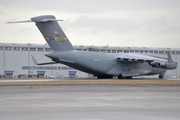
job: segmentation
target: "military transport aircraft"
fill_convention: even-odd
[[[166,58],[155,57],[155,56],[149,54],[127,53],[107,53],[87,51],[78,51],[74,49],[74,48],[65,34],[58,23],[58,21],[62,21],[55,18],[55,16],[51,15],[41,15],[43,16],[39,16],[31,18],[31,20],[24,21],[8,22],[9,23],[35,22],[36,25],[42,34],[44,38],[49,45],[53,52],[45,55],[46,56],[52,59],[52,62],[42,63],[37,63],[37,65],[55,64],[60,63],[64,64],[71,67],[84,72],[92,74],[98,78],[99,79],[103,79],[108,78],[110,79],[116,76],[120,79],[123,78],[131,78],[135,76],[152,75],[154,75],[158,74],[160,78],[164,78],[165,72],[168,70],[176,69],[177,65],[177,62],[172,61],[172,59],[169,51],[168,53],[168,57]],[[35,61],[34,57],[33,60]]]

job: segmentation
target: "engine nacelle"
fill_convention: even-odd
[[[158,63],[154,62],[149,63],[149,65],[153,67],[158,67]]]
[[[167,66],[167,64],[165,63],[158,63],[158,66],[162,68],[166,68]]]
[[[175,69],[177,66],[177,62],[165,62],[159,63],[155,62],[152,62],[148,64],[151,65],[153,67],[161,68],[168,69]]]
[[[175,69],[177,67],[177,63],[175,62],[167,62],[165,63],[159,63],[159,65],[161,68],[170,69]]]
[[[149,65],[151,65],[153,67],[157,67],[157,63],[153,62],[149,63]]]

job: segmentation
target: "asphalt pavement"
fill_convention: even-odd
[[[121,119],[126,120],[130,119],[137,120],[161,120],[159,119],[168,120],[180,120],[180,87],[171,87],[151,86],[139,87],[117,86],[6,86],[4,87],[0,87],[0,120],[30,120],[34,119],[43,120],[57,120],[61,119],[70,120],[117,120]]]

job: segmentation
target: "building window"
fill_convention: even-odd
[[[53,68],[51,66],[47,66],[46,65],[45,70],[51,70]]]
[[[149,53],[153,53],[153,51],[149,51]]]
[[[112,53],[116,53],[116,50],[112,50]]]
[[[81,49],[77,49],[75,50],[82,51],[82,49]]]
[[[129,50],[124,50],[124,53],[129,53]]]
[[[180,55],[180,51],[176,51],[176,54]]]
[[[20,47],[14,47],[14,51],[20,51]]]
[[[158,54],[158,51],[154,51],[155,54]]]
[[[106,52],[106,50],[101,49],[100,51],[102,52]]]
[[[76,70],[73,68],[69,67],[69,70]]]
[[[143,53],[145,51],[140,50],[140,53]]]
[[[29,68],[29,66],[22,66],[23,71],[24,70],[28,70]]]
[[[145,52],[146,53],[148,53],[147,49]]]
[[[134,50],[130,50],[130,52],[134,52]]]
[[[38,66],[37,69],[40,70],[44,70],[44,66]]]
[[[22,69],[25,70],[35,70],[36,68],[36,66],[22,66]]]
[[[165,51],[165,54],[168,54],[169,51]]]
[[[111,53],[111,50],[107,50],[107,53]]]
[[[44,48],[38,48],[38,51],[44,51]]]
[[[30,51],[36,51],[36,48],[30,48]]]
[[[122,50],[117,50],[117,53],[122,52]]]
[[[51,49],[49,48],[45,48],[45,51],[51,51]]]
[[[175,51],[172,51],[172,54],[175,54]]]
[[[140,51],[136,50],[134,51],[137,53]]]
[[[164,54],[164,51],[159,51],[159,54]]]
[[[22,47],[22,51],[28,51],[28,48],[26,47]]]
[[[12,48],[13,47],[5,47],[5,50],[10,50],[11,52]]]
[[[68,67],[62,67],[62,70],[68,70]]]
[[[59,67],[58,66],[58,70],[61,70],[63,68]],[[57,67],[56,68],[57,70]]]
[[[57,66],[52,66],[52,70],[60,70],[62,68]]]
[[[0,47],[0,50],[4,50],[4,47]]]
[[[36,70],[36,66],[30,66],[30,70]]]

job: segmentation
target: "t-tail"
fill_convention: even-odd
[[[36,24],[36,25],[42,34],[44,38],[49,45],[52,50],[55,51],[68,51],[75,50],[74,48],[65,34],[58,23],[58,21],[62,21],[63,20],[59,20],[54,17],[56,16],[50,15],[41,15],[43,16],[39,16],[31,18],[31,20],[25,21],[9,22],[7,23],[18,23],[31,22],[35,22]]]

